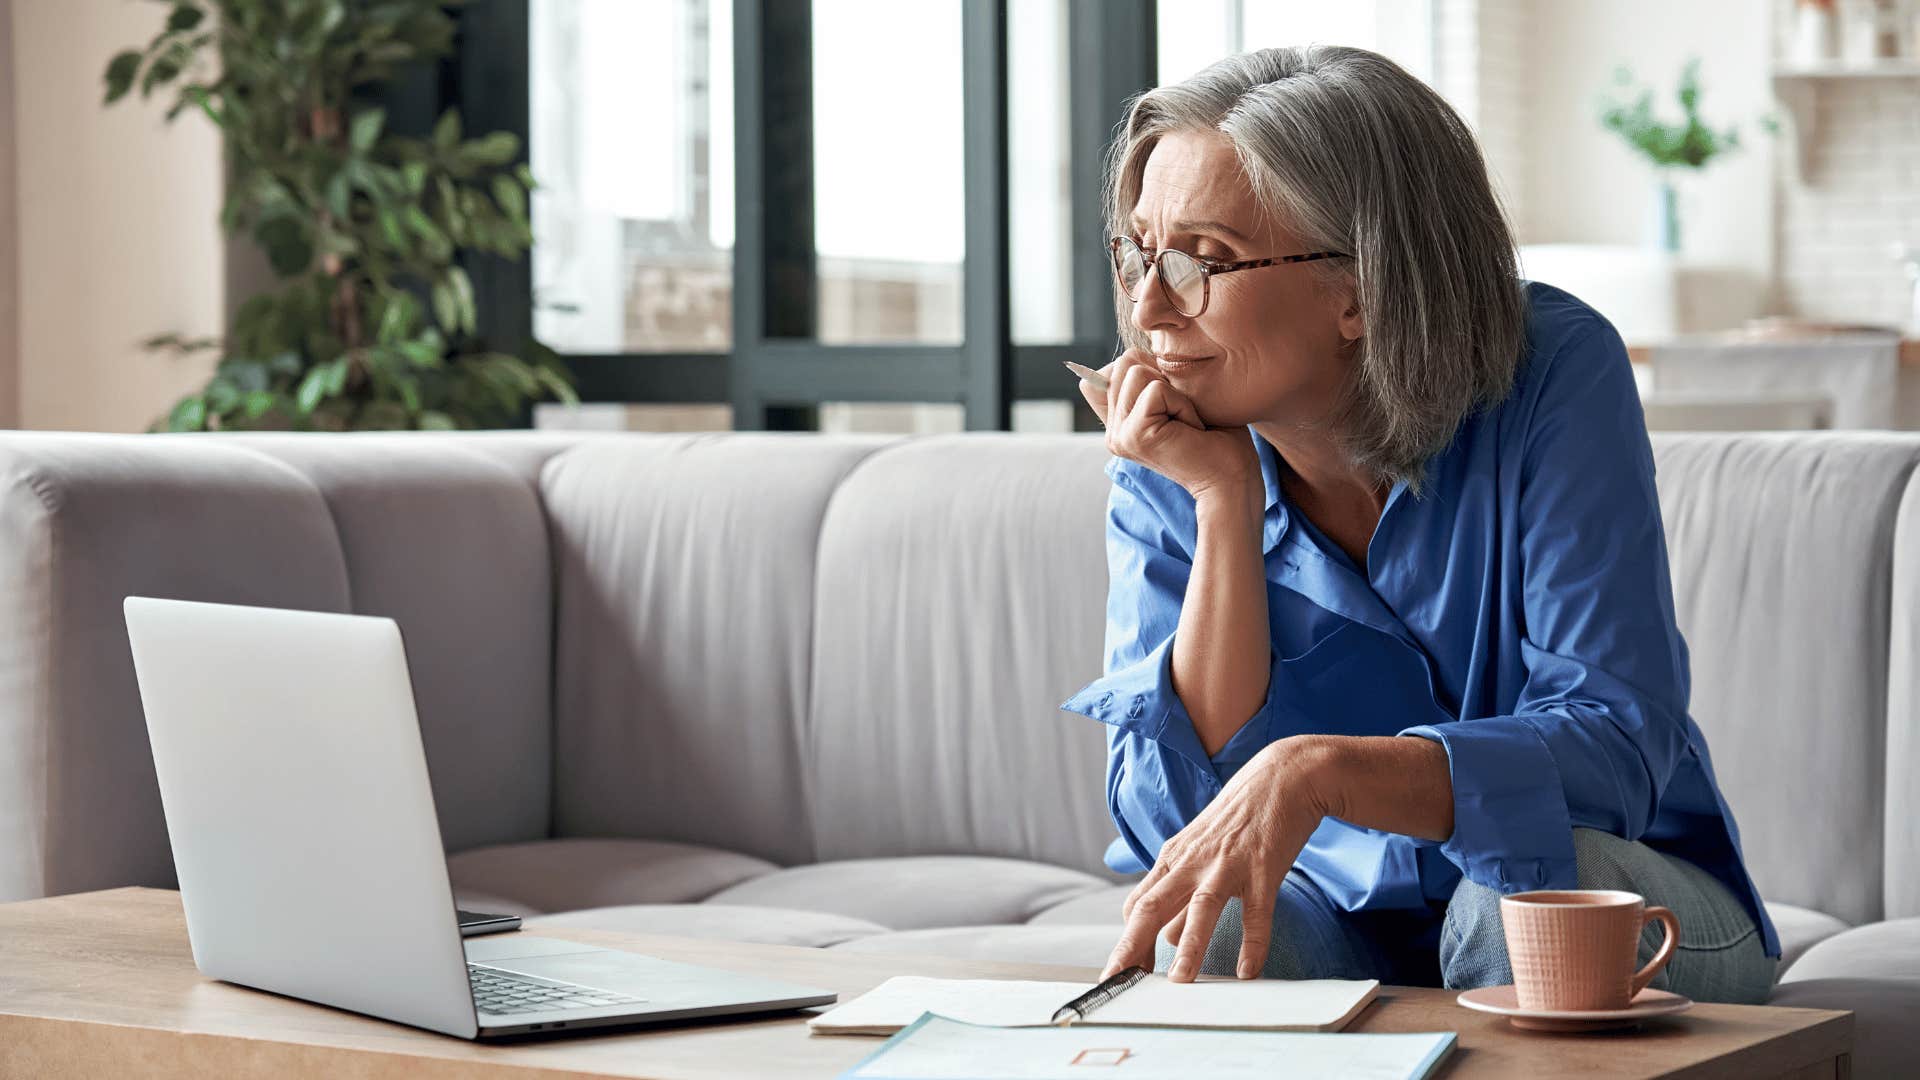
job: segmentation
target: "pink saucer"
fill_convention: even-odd
[[[1457,996],[1458,1003],[1475,1010],[1507,1016],[1514,1026],[1531,1030],[1565,1032],[1591,1031],[1634,1026],[1646,1018],[1680,1012],[1694,1004],[1687,997],[1651,988],[1644,989],[1632,999],[1627,1008],[1617,1010],[1571,1011],[1527,1010],[1519,1006],[1515,987],[1510,984],[1466,991]]]

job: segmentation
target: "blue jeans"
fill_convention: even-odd
[[[1296,871],[1288,875],[1277,899],[1271,943],[1262,976],[1272,978],[1375,978],[1390,984],[1466,989],[1512,983],[1496,891],[1463,879],[1440,918],[1430,911],[1341,911],[1311,881]],[[1764,955],[1763,935],[1735,896],[1713,877],[1687,861],[1597,830],[1577,829],[1573,832],[1579,888],[1628,890],[1675,911],[1683,929],[1682,942],[1652,985],[1704,1002],[1762,1004],[1770,995],[1778,962]],[[1210,974],[1232,974],[1237,964],[1243,924],[1239,900],[1227,904],[1206,950],[1201,970]],[[1639,963],[1644,964],[1658,947],[1663,930],[1653,923],[1641,937]],[[1162,939],[1157,943],[1156,970],[1168,970],[1176,950]]]

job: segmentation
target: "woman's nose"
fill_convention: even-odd
[[[1179,325],[1185,318],[1172,305],[1161,283],[1158,265],[1150,265],[1137,290],[1139,298],[1132,303],[1132,321],[1136,328],[1144,332],[1155,328]]]

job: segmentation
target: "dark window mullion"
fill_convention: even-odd
[[[963,287],[966,376],[965,425],[968,430],[1009,430],[1013,392],[1010,304],[1009,233],[1009,163],[1008,156],[1006,0],[963,0],[963,49],[965,257]]]

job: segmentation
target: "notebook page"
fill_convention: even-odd
[[[889,1034],[913,1023],[924,1013],[931,1012],[972,1024],[999,1026],[1046,1025],[1058,1007],[1087,991],[1088,985],[1079,983],[1005,980],[959,980],[897,975],[871,991],[809,1020],[809,1029],[816,1033],[844,1033]]]
[[[1377,980],[1203,980],[1177,985],[1162,975],[1152,975],[1092,1012],[1084,1023],[1099,1025],[1122,1025],[1312,1031],[1340,1030],[1378,992]]]

